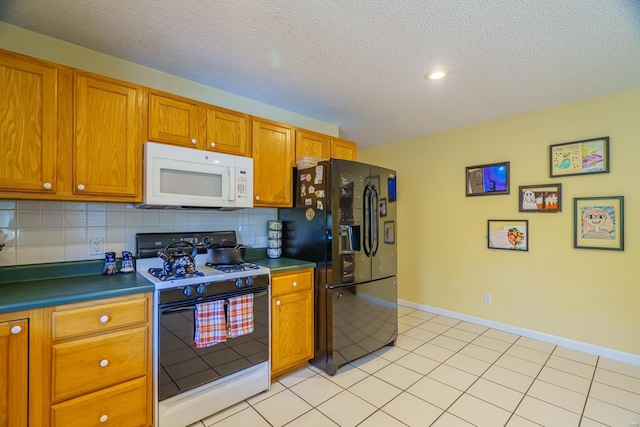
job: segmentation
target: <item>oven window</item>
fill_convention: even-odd
[[[268,360],[269,356],[269,299],[267,290],[261,291],[254,292],[254,332],[235,338],[227,338],[226,342],[220,343],[204,348],[196,348],[194,343],[195,321],[195,304],[159,308],[159,378],[158,389],[159,401],[170,397]],[[229,298],[235,294],[216,297],[215,299]]]

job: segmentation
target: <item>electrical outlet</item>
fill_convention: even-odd
[[[485,304],[491,304],[492,302],[492,297],[491,293],[484,293],[484,300]]]
[[[90,238],[90,255],[102,255],[103,251],[103,239],[101,238]]]

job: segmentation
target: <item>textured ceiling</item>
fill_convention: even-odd
[[[640,86],[640,0],[288,0],[0,0],[0,20],[50,36],[339,126],[342,137],[358,142],[361,148],[428,134]],[[426,82],[422,76],[436,66],[452,70],[449,78],[439,82]]]

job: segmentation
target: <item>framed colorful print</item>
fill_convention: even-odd
[[[611,196],[609,197],[596,197],[574,198],[574,248],[613,250],[624,251],[624,196]]]
[[[472,166],[466,167],[466,196],[475,196],[490,195],[509,194],[509,162],[498,163]]]
[[[550,177],[567,176],[600,173],[609,173],[609,137],[599,137],[601,138],[571,142],[560,144],[550,146]]]
[[[488,220],[488,230],[487,234],[488,244],[488,248],[493,249],[500,249],[522,251],[528,251],[528,220]]]
[[[562,210],[562,199],[561,194],[562,184],[552,184],[548,185],[528,185],[519,187],[519,212],[544,212],[548,213],[559,212]]]
[[[388,222],[384,222],[384,243],[395,243],[395,232],[394,221],[386,221]]]

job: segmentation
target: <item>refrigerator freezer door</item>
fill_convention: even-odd
[[[398,335],[397,298],[397,285],[396,276],[376,281],[326,290],[332,322],[328,322],[326,353],[316,354],[315,363],[320,365],[328,373],[333,375],[339,367],[351,361],[355,360],[389,344],[393,345]]]

